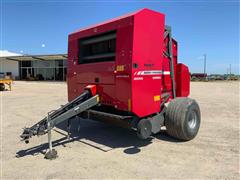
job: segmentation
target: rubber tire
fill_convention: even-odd
[[[150,138],[150,137],[152,133],[152,125],[149,119],[142,119],[142,121],[141,119],[137,125],[137,134],[140,139],[146,139]]]
[[[200,109],[198,104],[194,99],[188,98],[176,98],[170,102],[168,106],[166,111],[165,122],[166,128],[169,135],[178,139],[187,141],[193,139],[197,134],[200,126],[201,118]],[[190,127],[189,123],[188,123],[190,116],[192,112],[194,112],[196,116],[196,123],[194,127]]]
[[[0,85],[0,91],[4,91],[5,90],[5,86],[2,82]]]

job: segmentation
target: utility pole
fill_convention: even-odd
[[[208,55],[204,54],[204,76],[206,81],[207,76],[205,76],[206,74],[206,56]]]
[[[230,81],[232,76],[231,73],[232,73],[231,70],[231,64],[229,64],[229,79]]]
[[[231,75],[231,65],[230,63],[229,71],[230,77]]]

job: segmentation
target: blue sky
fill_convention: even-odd
[[[219,1],[190,1],[186,2],[150,1],[120,1],[116,2],[108,1],[54,1],[20,1],[2,0],[1,5],[1,23],[2,27],[1,40],[1,49],[19,53],[22,51],[27,54],[42,54],[67,53],[67,40],[68,34],[80,28],[119,16],[143,8],[149,8],[166,14],[166,23],[172,26],[174,38],[178,41],[179,49],[179,61],[188,65],[191,72],[203,72],[203,54],[207,53],[207,73],[226,73],[230,63],[232,66],[232,72],[239,73],[239,2]],[[46,47],[41,47],[43,43]]]

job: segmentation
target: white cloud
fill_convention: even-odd
[[[13,56],[21,56],[21,54],[16,53],[8,51],[9,50],[0,50],[0,57],[4,57]]]

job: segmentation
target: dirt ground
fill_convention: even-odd
[[[1,171],[1,179],[68,179],[91,178],[99,179],[102,178],[166,178],[189,179],[239,179],[239,82],[195,82],[191,83],[191,97],[197,100],[200,106],[202,115],[202,120],[200,130],[198,135],[194,140],[187,142],[178,141],[170,137],[164,132],[155,135],[151,141],[142,141],[137,138],[134,132],[124,129],[88,120],[81,121],[81,130],[78,134],[76,122],[72,127],[72,139],[68,141],[63,134],[53,131],[54,147],[58,152],[59,156],[56,160],[45,160],[43,154],[47,146],[47,136],[35,137],[31,139],[29,144],[21,143],[19,136],[22,132],[22,128],[26,126],[30,126],[45,116],[48,111],[58,108],[58,106],[67,102],[67,96],[66,83],[32,82],[14,82],[13,90],[1,92]],[[60,131],[65,133],[65,124],[59,126]]]

